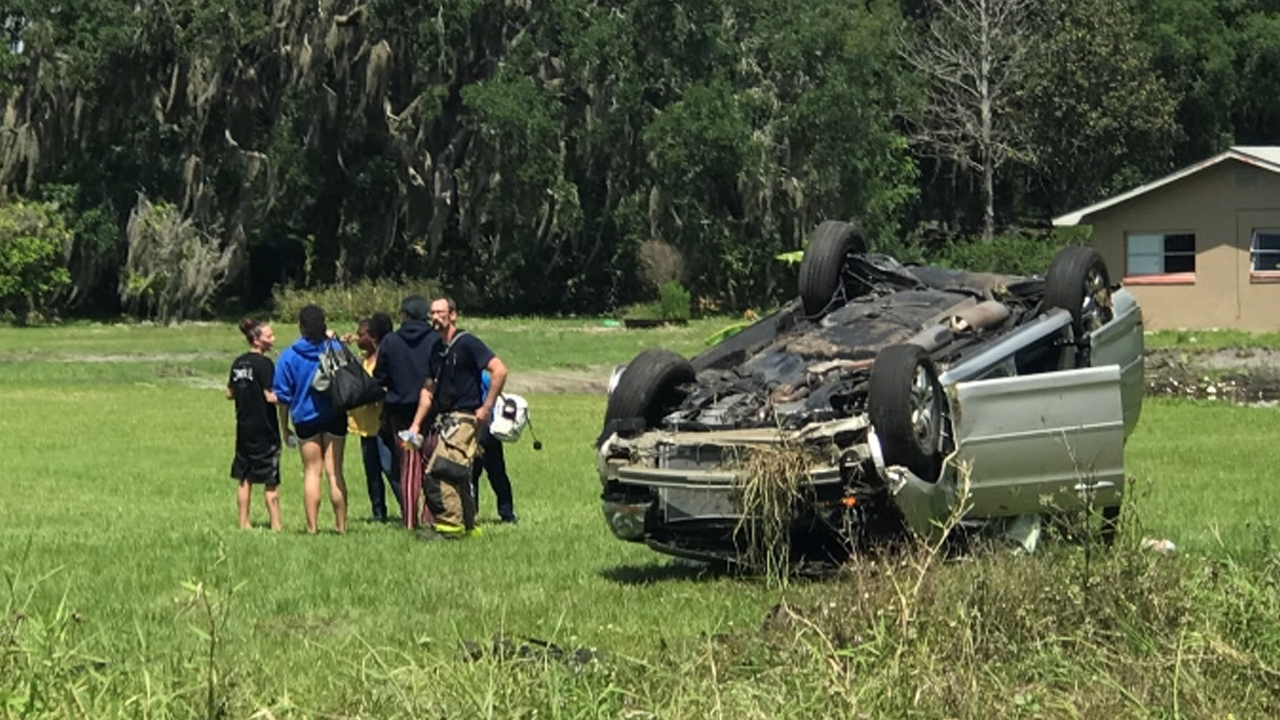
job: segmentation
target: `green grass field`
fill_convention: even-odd
[[[1276,409],[1149,400],[1127,455],[1138,498],[1123,548],[1101,557],[1086,546],[1053,546],[1034,558],[987,557],[944,565],[919,554],[859,566],[842,578],[777,588],[750,578],[712,577],[611,537],[600,516],[592,443],[605,399],[586,395],[532,395],[533,418],[545,450],[534,453],[527,440],[508,449],[521,525],[487,524],[484,536],[462,543],[420,543],[398,528],[353,522],[348,535],[303,535],[299,460],[286,454],[282,492],[286,532],[236,530],[234,484],[227,476],[233,441],[232,407],[221,395],[226,369],[241,345],[229,326],[86,326],[0,331],[0,560],[6,582],[0,589],[0,717],[567,717],[1170,717],[1266,717],[1280,714],[1280,557],[1274,548]],[[676,330],[634,332],[603,328],[595,321],[474,321],[471,325],[517,372],[560,368],[606,369],[657,343],[691,354],[725,321],[704,321]],[[353,519],[369,514],[362,473],[354,455],[347,462]],[[1181,552],[1172,558],[1134,551],[1138,534],[1174,540]],[[492,494],[483,489],[482,518],[493,522]],[[509,653],[495,650],[494,637],[510,639]],[[258,496],[254,518],[266,521]]]

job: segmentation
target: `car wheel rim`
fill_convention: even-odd
[[[1109,320],[1109,289],[1101,271],[1094,267],[1086,276],[1080,317],[1082,329],[1087,333],[1098,329]]]
[[[917,365],[911,389],[911,411],[912,431],[918,443],[923,447],[931,447],[937,420],[937,401],[934,382],[924,366]]]

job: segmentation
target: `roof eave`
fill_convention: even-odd
[[[1229,159],[1235,160],[1268,171],[1280,173],[1280,165],[1266,158],[1257,156],[1249,151],[1257,152],[1259,148],[1245,147],[1237,147],[1229,150],[1128,191],[1073,212],[1052,219],[1052,225],[1057,227],[1081,225],[1095,213],[1123,203],[1194,174]]]

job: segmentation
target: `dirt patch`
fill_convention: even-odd
[[[1233,348],[1217,350],[1158,349],[1147,351],[1145,358],[1146,391],[1149,396],[1163,396],[1205,399],[1221,399],[1237,403],[1273,404],[1280,400],[1280,349],[1262,348]]]
[[[1212,350],[1164,349],[1148,350],[1144,359],[1147,395],[1196,398],[1213,398],[1242,403],[1280,403],[1280,348],[1235,348]],[[0,363],[39,362],[71,363],[158,362],[157,376],[200,387],[221,388],[225,382],[222,377],[210,378],[198,377],[194,370],[181,368],[183,363],[226,358],[226,353],[209,352],[105,354],[37,354],[28,352],[0,353]],[[613,365],[594,365],[540,370],[513,370],[507,384],[509,391],[522,394],[605,394]]]
[[[77,353],[38,353],[29,351],[0,354],[0,363],[38,362],[59,363],[94,363],[166,362],[170,363],[191,362],[203,360],[225,360],[229,357],[228,353],[220,352],[132,353],[111,354]]]
[[[550,370],[512,370],[505,387],[512,392],[519,394],[603,394],[607,391],[608,381],[612,371],[612,366],[589,366],[577,368],[569,368]]]

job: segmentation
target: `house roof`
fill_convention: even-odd
[[[1195,164],[1179,170],[1171,174],[1081,209],[1054,218],[1052,222],[1054,226],[1071,226],[1081,224],[1088,216],[1177,181],[1227,160],[1234,160],[1273,172],[1280,173],[1280,146],[1235,146],[1224,152]]]

